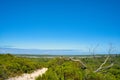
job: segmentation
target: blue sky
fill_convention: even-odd
[[[106,50],[107,47],[108,49],[108,44],[111,43],[118,49],[120,49],[120,42],[119,44],[120,38],[120,4],[119,6],[120,1],[118,0],[67,0],[0,0],[0,46],[3,47],[26,48],[24,49],[75,49],[86,50],[89,48],[93,47],[98,44],[100,44],[101,50]]]

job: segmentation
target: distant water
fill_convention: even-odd
[[[35,54],[48,55],[90,55],[90,53],[89,52],[85,52],[80,50],[46,50],[32,49],[24,49],[10,48],[0,48],[0,53],[6,53],[19,54]],[[103,54],[103,52],[97,52],[97,54]]]

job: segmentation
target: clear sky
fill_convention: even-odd
[[[0,47],[12,47],[16,48],[35,49],[76,49],[85,50],[98,44],[100,44],[103,49],[104,49],[108,48],[108,44],[111,43],[117,48],[120,49],[120,0],[0,0]]]

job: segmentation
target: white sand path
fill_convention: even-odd
[[[24,74],[20,76],[15,77],[7,79],[8,80],[36,80],[34,79],[40,75],[42,76],[42,74],[43,74],[49,69],[47,68],[41,68],[43,69],[39,69],[35,71],[32,73],[28,74]]]

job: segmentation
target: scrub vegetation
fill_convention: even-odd
[[[44,65],[45,67],[45,60],[41,58],[36,60],[37,59],[27,58],[19,57],[9,54],[0,54],[0,80],[4,80],[10,77],[12,77],[20,75],[24,73],[30,73],[38,69],[41,69]]]
[[[76,57],[63,57],[45,58],[31,58],[19,57],[14,55],[8,54],[0,54],[0,80],[4,80],[8,78],[20,75],[24,73],[30,73],[38,69],[40,69],[44,67],[48,68],[48,69],[45,74],[36,78],[36,80],[120,80],[120,62],[119,64],[120,59],[120,55],[103,55],[99,57],[93,56],[94,57],[89,57],[81,58],[76,56]]]
[[[120,80],[120,62],[119,64],[120,59],[120,55],[114,55],[110,56],[105,56],[89,58],[71,58],[73,59],[69,58],[59,58],[51,59],[53,60],[49,61],[48,66],[48,71],[44,74],[42,75],[44,76],[40,76],[35,80]]]

